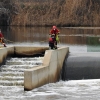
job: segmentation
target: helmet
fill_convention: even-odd
[[[56,29],[56,26],[51,27],[54,29]]]

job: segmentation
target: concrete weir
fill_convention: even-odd
[[[14,47],[7,47],[5,48],[0,48],[0,65],[5,61],[8,56],[14,55]]]
[[[53,50],[47,50],[50,48],[46,47],[36,47],[20,46],[22,47],[18,46],[10,46],[12,47],[8,47],[4,48],[5,47],[0,48],[0,64],[1,64],[5,61],[7,57],[12,56],[10,57],[15,56],[20,56],[18,57],[28,56],[34,56],[35,54],[44,53],[42,52],[46,53],[44,55],[43,64],[40,66],[25,70],[24,73],[24,90],[31,90],[40,86],[47,84],[47,83],[56,82],[59,80],[60,74],[63,64],[64,60],[66,56],[69,52],[69,48],[67,47],[57,48],[59,49]]]
[[[21,57],[26,56],[35,56],[33,55],[41,53],[46,52],[44,51],[50,49],[47,47],[35,47],[21,46],[22,47],[18,46],[10,46],[5,48],[3,47],[1,47],[0,50],[0,64],[1,64],[5,61],[7,57],[12,56],[23,56]]]
[[[66,56],[69,52],[69,48],[67,47],[62,47],[64,48],[59,48],[55,50],[46,50],[43,61],[43,64],[40,66],[30,69],[29,69],[25,71],[24,72],[24,90],[31,90],[40,86],[47,84],[47,83],[56,82],[59,80],[60,74],[63,64],[64,60]]]

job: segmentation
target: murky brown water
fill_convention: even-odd
[[[2,27],[2,31],[4,34],[5,38],[11,41],[16,42],[20,42],[20,43],[24,42],[28,42],[32,43],[36,42],[40,43],[41,42],[45,42],[45,44],[48,40],[48,35],[50,31],[51,27],[26,27],[28,28],[24,27],[11,27],[8,29],[3,29]],[[98,28],[90,28],[92,27],[88,28],[90,27],[84,28],[62,28],[64,27],[60,28],[62,27],[58,28],[60,31],[60,43],[63,44],[74,44],[83,45],[87,44],[87,37],[91,37],[89,36],[95,37],[100,36],[100,30],[99,26]]]

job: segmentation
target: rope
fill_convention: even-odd
[[[4,40],[9,42],[14,43],[14,41],[11,41],[4,38]]]

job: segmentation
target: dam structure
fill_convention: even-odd
[[[2,67],[0,67],[0,85],[7,86],[14,86],[12,85],[19,86],[24,86],[24,90],[31,90],[37,87],[39,87],[46,84],[59,81],[59,79],[63,63],[64,60],[66,55],[68,54],[69,50],[69,48],[67,47],[58,48],[57,50],[49,50],[49,48],[47,47],[37,47],[19,46],[10,46],[12,47],[0,48],[0,65],[1,63]],[[29,65],[29,63],[33,61],[35,56],[40,56],[38,55],[42,55],[42,60],[41,62]],[[16,57],[19,57],[20,61],[17,61]],[[21,58],[23,57],[29,57],[27,58]],[[24,65],[25,63],[28,65]],[[10,58],[14,57],[13,58],[13,59]],[[25,69],[25,70],[23,69],[24,67]],[[20,71],[19,69],[20,66]],[[5,64],[6,62],[6,66]],[[24,61],[24,64],[23,63]],[[3,64],[5,65],[2,65]],[[7,67],[8,66],[10,67]],[[10,82],[11,81],[13,82]]]
[[[24,86],[24,70],[28,70],[26,69],[31,68],[35,66],[40,66],[38,65],[42,64],[42,58],[44,54],[45,50],[48,50],[48,47],[36,47],[22,46],[24,47],[20,46],[11,46],[7,47],[1,47],[0,50],[0,86]]]
[[[47,47],[35,47],[15,46],[11,46],[13,47],[0,48],[0,64],[2,65],[6,60],[6,65],[3,65],[0,69],[0,85],[7,86],[16,85],[20,86],[24,86],[24,90],[26,90],[28,91],[41,86],[45,85],[45,84],[58,82],[60,79],[64,81],[69,80],[91,79],[100,79],[100,53],[98,52],[77,53],[70,53],[69,51],[69,47],[61,47],[55,50],[49,50],[49,48]],[[43,55],[39,58],[38,59],[42,61],[38,62],[37,62],[36,58],[33,57],[38,56],[39,56],[39,54]],[[6,82],[5,81],[7,77],[8,81],[12,80],[12,83]],[[16,57],[18,57],[19,57],[21,62],[17,61]],[[11,59],[10,60],[8,59],[13,57],[15,57],[16,58]],[[26,58],[21,58],[23,57],[28,57]],[[21,68],[25,68],[25,70],[23,69]],[[36,60],[35,61],[35,62],[32,61]],[[10,77],[14,76],[13,77],[13,78]],[[8,68],[6,67],[9,66]],[[19,69],[20,66],[20,71]]]

